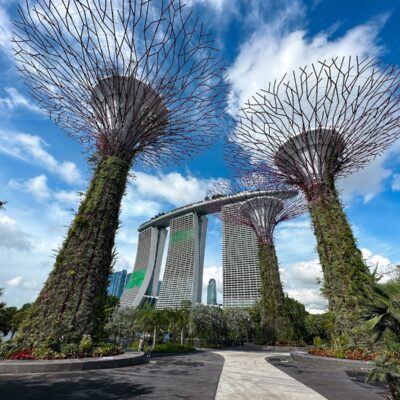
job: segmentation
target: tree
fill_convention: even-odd
[[[5,305],[5,303],[4,302],[0,302],[0,330],[2,325],[3,325],[6,318]],[[0,288],[0,299],[3,294],[3,288]]]
[[[153,336],[152,350],[155,348],[157,339],[157,333],[161,326],[165,326],[168,322],[168,315],[165,310],[157,309],[152,306],[148,304],[146,304],[138,309],[138,323],[142,330],[143,330],[143,334],[147,332]]]
[[[249,312],[244,309],[238,308],[228,308],[224,310],[224,315],[226,323],[227,335],[228,338],[234,345],[237,344],[241,345],[244,340],[248,340],[248,332],[251,328],[251,320]]]
[[[378,342],[387,331],[391,332],[394,336],[398,344],[400,341],[400,278],[396,278],[385,284],[375,284],[373,301],[365,305],[361,319],[365,322],[364,325],[374,342]],[[399,360],[394,359],[388,355],[384,355],[377,360],[375,367],[368,376],[368,379],[383,380],[385,378],[389,385],[393,400],[400,400],[400,369]]]
[[[227,86],[224,79],[224,68],[211,42],[202,25],[179,0],[159,1],[125,0],[82,0],[76,1],[40,0],[26,0],[19,5],[14,42],[18,67],[30,89],[32,95],[53,121],[84,146],[91,156],[95,167],[89,187],[57,256],[54,267],[33,306],[31,318],[22,325],[19,336],[26,346],[45,346],[48,341],[55,342],[62,336],[66,341],[78,343],[83,335],[89,334],[96,340],[101,338],[105,320],[104,309],[109,276],[114,256],[115,235],[118,228],[121,201],[125,191],[130,168],[134,164],[164,165],[181,161],[210,145],[219,129],[224,112]]]
[[[215,345],[221,339],[225,337],[226,333],[226,323],[222,309],[218,307],[212,307],[200,304],[199,304],[192,307],[191,312],[191,323],[194,335],[199,338],[204,339],[207,343]]]
[[[376,342],[381,339],[382,335],[388,330],[394,334],[398,341],[400,341],[400,279],[398,278],[386,284],[382,285],[376,284],[374,290],[374,296],[373,301],[365,305],[361,318],[365,323],[364,325],[374,341]]]
[[[261,280],[261,298],[259,304],[261,315],[261,328],[263,332],[264,340],[267,344],[273,345],[277,342],[290,342],[293,338],[293,327],[285,306],[285,297],[279,271],[279,267],[274,242],[274,231],[278,224],[300,215],[306,211],[306,204],[302,195],[279,182],[274,174],[249,174],[230,180],[219,181],[213,190],[220,194],[238,196],[237,203],[222,210],[221,218],[225,223],[248,226],[252,229],[257,237],[258,256]],[[253,198],[247,199],[249,193],[253,194]]]
[[[384,65],[372,58],[346,57],[336,57],[302,67],[274,81],[254,94],[239,111],[237,124],[229,139],[227,158],[236,175],[268,172],[272,169],[284,182],[301,190],[306,197],[315,235],[317,240],[317,248],[324,277],[324,295],[328,298],[330,310],[335,312],[335,334],[355,336],[353,330],[357,326],[361,305],[371,296],[374,279],[363,259],[356,242],[351,226],[343,209],[336,186],[337,179],[351,174],[363,167],[389,147],[400,135],[399,123],[400,117],[400,70],[398,66]]]
[[[16,332],[17,332],[24,320],[25,320],[29,319],[32,308],[32,303],[25,303],[21,308],[17,310],[17,311],[13,316],[11,322],[11,337],[13,337]]]
[[[185,331],[187,331],[189,327],[190,315],[190,310],[192,305],[190,300],[184,300],[181,304],[181,308],[176,310],[175,313],[177,313],[177,326],[180,331],[180,344],[184,346],[184,341]]]
[[[8,333],[13,331],[13,325],[12,321],[14,317],[17,312],[17,308],[15,307],[4,307],[3,311],[1,312],[0,310],[0,330],[3,334],[5,337]]]

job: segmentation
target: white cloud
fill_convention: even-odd
[[[322,281],[323,277],[321,266],[318,259],[314,259],[309,261],[303,261],[295,263],[280,269],[284,290],[287,294],[305,305],[307,311],[314,313],[318,313],[325,312],[327,308],[327,302],[320,292],[320,282]]]
[[[26,289],[30,290],[34,290],[38,289],[38,282],[34,280],[30,281],[25,281],[22,286]]]
[[[205,4],[214,8],[219,11],[223,11],[222,10],[224,6],[227,2],[227,0],[187,0],[186,3],[187,5],[192,6],[197,3],[204,4]]]
[[[12,57],[13,51],[12,53],[12,48],[11,37],[13,29],[13,25],[11,20],[7,12],[3,6],[2,7],[3,2],[0,2],[0,48],[4,53],[10,57]]]
[[[393,149],[390,150],[374,160],[363,169],[343,179],[338,182],[338,187],[342,192],[342,197],[346,203],[354,197],[359,196],[363,197],[364,203],[367,203],[384,190],[384,180],[391,176],[392,171],[388,169],[384,166],[386,161]]]
[[[32,246],[30,238],[30,235],[29,235],[23,231],[15,220],[3,214],[0,214],[0,247],[9,250],[14,249],[12,250],[26,251],[30,250]]]
[[[15,277],[6,282],[6,285],[14,287],[17,287],[21,285],[22,281],[23,278],[19,276],[20,277]]]
[[[304,30],[287,31],[287,22],[293,17],[293,13],[297,12],[297,8],[293,8],[282,14],[271,23],[262,25],[242,46],[238,56],[229,70],[232,87],[232,112],[238,109],[257,91],[265,87],[276,79],[280,79],[285,72],[289,73],[293,70],[316,61],[339,56],[357,55],[361,56],[370,55],[380,55],[383,49],[377,44],[377,38],[380,30],[386,20],[387,15],[371,21],[366,24],[356,26],[344,35],[335,39],[331,38],[331,32],[322,32],[310,38]]]
[[[129,181],[127,188],[126,193],[122,201],[121,212],[121,220],[126,220],[130,218],[142,217],[144,223],[147,218],[148,219],[159,213],[161,209],[161,204],[151,199],[145,199],[142,193],[139,193],[135,184],[135,181]]]
[[[327,304],[326,300],[322,297],[318,288],[299,288],[297,289],[291,289],[287,290],[288,295],[304,304],[307,311],[311,312],[312,309],[314,313],[321,313],[327,311]]]
[[[49,153],[45,149],[48,145],[43,139],[38,136],[22,133],[8,133],[0,130],[0,152],[16,158],[42,166],[52,173],[57,175],[63,179],[67,183],[72,184],[81,183],[82,179],[80,171],[75,163],[68,161],[59,162],[56,158]]]
[[[323,275],[321,266],[318,258],[311,260],[298,262],[280,269],[282,282],[283,282],[285,292],[290,296],[303,303],[308,311],[313,313],[324,312],[327,308],[327,301],[320,293],[320,286],[319,282],[323,282]],[[365,248],[361,248],[362,255],[371,272],[377,269],[378,275],[382,276],[382,283],[388,280],[393,276],[394,270],[393,263],[386,257],[376,254]]]
[[[26,281],[23,280],[23,277],[19,276],[11,279],[6,282],[7,286],[16,288],[17,287],[23,288],[29,290],[34,290],[38,289],[38,282],[34,280],[30,280]]]
[[[370,268],[371,272],[376,270],[377,274],[381,277],[380,281],[385,282],[389,280],[394,276],[395,272],[395,268],[393,263],[387,258],[383,256],[374,253],[368,249],[362,247],[361,251],[365,262]]]
[[[15,189],[23,190],[31,194],[36,198],[40,200],[46,200],[50,198],[50,193],[49,189],[47,185],[47,178],[45,175],[41,175],[24,181],[12,179],[9,183],[10,186]]]
[[[214,179],[201,179],[191,176],[184,177],[184,176],[177,172],[173,172],[166,174],[151,175],[141,172],[136,172],[136,178],[131,182],[138,192],[138,193],[147,197],[154,197],[168,202],[177,207],[185,205],[202,200],[206,195],[207,191],[215,184],[216,180]]]
[[[79,194],[75,191],[67,191],[63,190],[57,191],[53,191],[49,188],[47,182],[49,181],[45,175],[39,175],[39,176],[26,180],[21,180],[11,179],[9,182],[9,186],[15,189],[24,191],[31,194],[35,198],[40,201],[55,200],[61,203],[76,206],[80,199]]]
[[[394,174],[393,176],[392,185],[391,187],[393,191],[400,191],[400,174]]]
[[[24,108],[30,111],[38,113],[42,113],[42,110],[34,103],[29,99],[20,93],[19,93],[17,89],[12,87],[8,87],[4,89],[7,94],[5,97],[0,97],[0,109],[2,113],[9,113],[13,111],[18,108]]]

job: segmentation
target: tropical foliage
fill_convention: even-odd
[[[362,317],[366,329],[375,343],[381,342],[381,346],[386,352],[376,360],[376,366],[371,372],[368,378],[370,380],[385,380],[388,382],[391,394],[393,400],[400,400],[400,299],[400,276],[384,284],[377,284],[375,287],[373,300],[366,305]]]

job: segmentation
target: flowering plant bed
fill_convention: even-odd
[[[122,354],[124,351],[120,346],[109,343],[104,343],[94,344],[90,347],[84,349],[80,346],[75,344],[66,344],[60,347],[59,351],[49,348],[39,348],[35,349],[29,348],[22,348],[14,343],[8,343],[1,346],[0,351],[0,359],[17,360],[56,360],[86,358],[91,358],[111,356]]]
[[[336,358],[353,360],[366,361],[372,361],[376,359],[376,358],[382,354],[377,352],[376,353],[372,353],[360,348],[351,350],[337,350],[322,348],[313,348],[309,350],[309,354],[317,356]]]

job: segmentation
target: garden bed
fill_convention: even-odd
[[[123,354],[112,356],[92,358],[74,359],[40,360],[0,360],[0,374],[15,374],[38,373],[60,372],[89,370],[125,367],[144,363],[146,360],[143,352],[128,352]]]
[[[333,357],[314,355],[308,352],[304,351],[294,351],[290,353],[291,357],[294,361],[309,365],[325,367],[334,368],[338,368],[347,370],[368,372],[373,369],[375,365],[373,361],[366,361]]]

